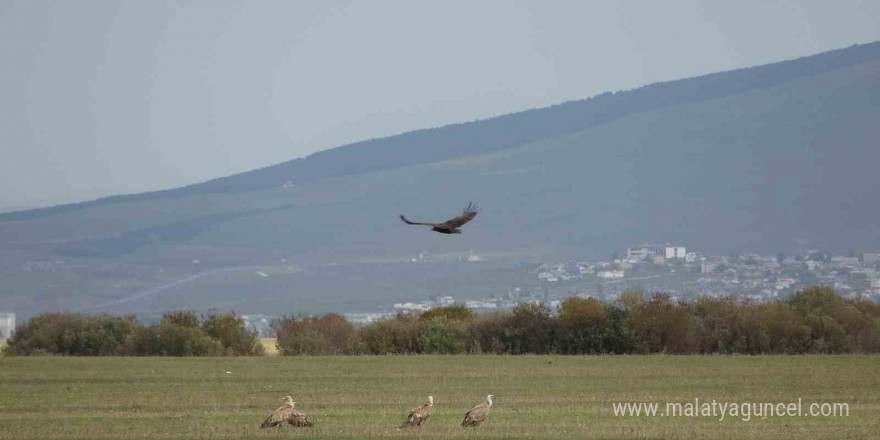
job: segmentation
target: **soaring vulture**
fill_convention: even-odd
[[[428,403],[417,407],[413,408],[400,428],[412,427],[415,426],[421,429],[421,424],[429,418],[433,407],[433,397],[428,395]]]
[[[478,213],[477,207],[470,202],[461,215],[442,223],[411,222],[402,215],[399,217],[406,223],[412,225],[422,225],[431,226],[433,231],[445,234],[460,234],[461,232],[460,227],[472,220]]]
[[[286,396],[283,398],[284,404],[278,408],[262,423],[261,428],[268,428],[281,426],[286,423],[298,427],[312,427],[313,423],[309,421],[307,415],[297,410],[291,396]]]
[[[462,428],[473,427],[478,426],[488,419],[491,407],[493,403],[493,395],[488,395],[485,402],[475,406],[465,414],[461,424]]]

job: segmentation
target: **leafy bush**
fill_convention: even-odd
[[[194,311],[174,311],[163,313],[161,324],[173,324],[188,328],[198,328],[199,324],[199,320]]]
[[[475,313],[462,304],[453,304],[448,306],[438,307],[432,309],[424,312],[420,315],[420,319],[427,321],[429,321],[436,317],[444,317],[450,320],[457,321],[467,321],[473,318]]]
[[[210,337],[218,340],[226,351],[234,355],[243,356],[260,356],[264,354],[264,348],[258,339],[255,331],[248,331],[245,327],[244,322],[240,319],[236,317],[234,313],[228,314],[211,314],[204,317],[201,324],[201,328],[204,333]]]
[[[529,303],[516,306],[505,323],[504,341],[509,354],[538,354],[553,353],[557,351],[559,330],[558,322],[547,307],[542,304]]]
[[[483,353],[501,354],[508,353],[508,347],[506,343],[506,330],[507,324],[511,316],[511,312],[507,311],[496,311],[477,315],[467,324],[466,347],[468,353],[478,354]]]
[[[232,355],[259,355],[263,353],[263,348],[256,339],[255,335],[245,329],[243,323],[232,315],[209,315],[202,324],[192,311],[166,312],[159,324],[145,327],[138,323],[134,316],[120,317],[108,315],[88,316],[69,313],[39,314],[17,328],[4,351],[8,355],[29,355],[44,354],[90,356],[124,355],[139,356],[209,356]]]
[[[219,356],[227,353],[219,341],[208,336],[199,329],[170,322],[164,321],[160,324],[139,328],[129,337],[121,348],[120,354],[131,356]]]
[[[421,336],[423,353],[434,354],[459,354],[466,352],[466,338],[467,334],[465,326],[461,321],[454,321],[444,316],[439,316],[431,319],[428,323]]]
[[[422,336],[426,326],[425,322],[412,316],[400,314],[395,319],[381,320],[361,328],[359,332],[360,351],[369,354],[418,354],[423,352],[423,345]]]
[[[307,354],[312,355],[351,354],[355,352],[356,334],[352,325],[344,316],[336,314],[328,314],[323,316],[311,317],[284,317],[276,325],[276,345],[280,353],[287,355]]]
[[[69,313],[50,313],[36,316],[17,328],[7,343],[4,352],[9,355],[27,355],[50,354],[81,356],[102,356],[115,354],[125,339],[133,333],[138,325],[134,317],[118,317],[107,315],[91,316]]]

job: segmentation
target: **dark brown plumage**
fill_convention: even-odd
[[[413,427],[421,428],[421,424],[429,419],[433,406],[433,397],[428,395],[428,403],[415,408],[407,415],[406,419],[400,428]]]
[[[261,428],[266,428],[277,427],[286,424],[298,427],[312,427],[313,423],[309,421],[307,415],[299,411],[295,408],[295,404],[290,396],[285,396],[283,405],[275,410],[261,425]]]
[[[406,223],[412,225],[422,225],[431,226],[433,231],[446,234],[459,234],[462,232],[459,228],[474,219],[478,212],[478,208],[471,203],[470,202],[462,214],[454,218],[442,223],[413,222],[405,218],[403,214],[399,217]]]
[[[462,428],[473,427],[478,426],[488,419],[491,407],[493,403],[493,395],[488,395],[485,402],[475,406],[465,414],[461,424]]]

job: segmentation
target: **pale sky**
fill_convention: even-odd
[[[663,1],[350,1],[86,0],[80,1],[0,0],[0,211],[86,200],[108,195],[170,188],[266,166],[351,142],[535,108],[652,83],[783,60],[880,39],[880,1],[813,0]]]

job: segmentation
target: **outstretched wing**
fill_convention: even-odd
[[[452,229],[458,228],[469,222],[475,218],[478,212],[478,208],[470,202],[461,215],[445,222],[444,225]]]
[[[404,215],[400,215],[401,220],[408,224],[413,225],[421,225],[431,226],[433,227],[438,225],[431,223],[417,222],[413,222],[405,218]]]

